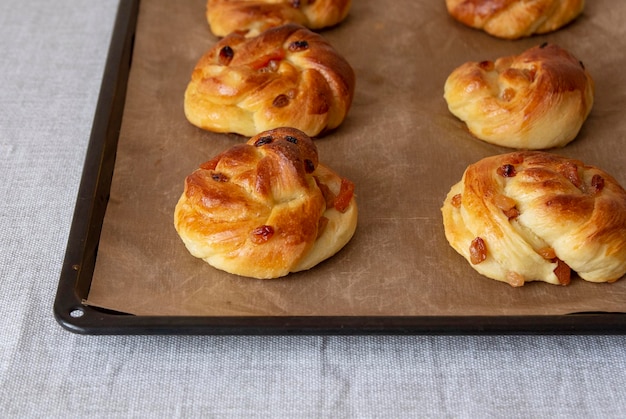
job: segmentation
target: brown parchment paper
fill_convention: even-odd
[[[576,140],[557,152],[602,167],[625,185],[626,97],[626,1],[595,0],[588,2],[584,13],[574,23],[554,33],[515,41],[501,40],[459,24],[448,16],[443,0],[355,0],[348,19],[336,27],[321,32],[352,65],[357,77],[355,99],[346,121],[335,132],[316,140],[322,162],[356,183],[360,219],[354,238],[341,252],[311,270],[275,280],[258,280],[234,276],[217,270],[189,254],[173,228],[173,209],[182,191],[184,177],[214,155],[247,138],[201,131],[187,122],[183,113],[183,94],[197,59],[216,42],[205,20],[205,0],[142,0],[128,91],[113,181],[88,304],[139,315],[348,315],[548,315],[591,311],[626,312],[626,278],[613,284],[590,284],[576,277],[568,288],[535,282],[518,289],[480,276],[448,245],[444,237],[440,208],[449,188],[458,181],[467,165],[487,156],[511,151],[473,139],[463,124],[448,112],[443,96],[443,85],[451,70],[466,61],[485,60],[518,53],[547,40],[568,49],[583,61],[597,83],[594,108]]]

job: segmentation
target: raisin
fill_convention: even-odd
[[[504,164],[497,169],[497,172],[500,176],[505,177],[513,177],[517,174],[514,166],[510,164]]]
[[[307,41],[303,40],[299,40],[291,43],[288,47],[290,51],[294,52],[306,50],[310,47]]]
[[[557,267],[553,271],[557,277],[560,284],[565,286],[570,284],[571,276],[571,269],[566,263],[559,259],[555,258],[555,262],[557,263]]]
[[[520,287],[524,285],[525,283],[525,279],[521,274],[512,271],[508,272],[507,271],[506,281],[513,287]]]
[[[280,94],[273,100],[272,104],[274,107],[281,108],[287,106],[289,103],[289,99],[286,95],[282,94]]]
[[[219,56],[219,60],[220,64],[225,65],[227,65],[232,59],[234,55],[234,52],[230,46],[225,46],[220,49]]]
[[[256,228],[252,231],[252,241],[257,244],[261,244],[266,242],[272,238],[274,234],[274,228],[268,225],[263,225]]]
[[[211,174],[211,178],[215,181],[220,182],[226,182],[228,181],[228,177],[221,173],[215,172]]]
[[[512,209],[502,211],[506,217],[507,215],[508,220],[510,221],[516,219],[520,214],[519,210],[516,208],[510,208]]]
[[[495,62],[486,60],[487,61],[482,61],[478,64],[480,68],[486,71],[491,71],[495,68],[494,63]]]
[[[514,89],[510,88],[506,88],[502,93],[501,99],[504,101],[508,102],[512,100],[515,97],[516,93]]]
[[[602,191],[604,187],[605,183],[604,178],[598,174],[594,174],[592,178],[591,183],[594,193],[598,193]]]
[[[298,144],[298,142],[297,138],[296,138],[292,136],[287,136],[286,135],[285,140],[294,144]]]
[[[493,199],[495,205],[499,208],[504,211],[507,211],[512,209],[516,207],[516,201],[513,199],[505,195],[500,194],[496,194]]]
[[[306,173],[311,173],[315,171],[315,167],[314,163],[310,160],[309,159],[305,159],[304,161],[305,169]]]
[[[547,260],[551,260],[555,258],[556,256],[554,249],[550,247],[544,247],[537,250],[537,253],[545,259]]]
[[[264,136],[255,141],[254,145],[255,147],[259,147],[264,145],[269,144],[273,141],[273,138],[270,136]]]
[[[484,240],[480,237],[476,237],[471,243],[469,248],[470,252],[470,262],[475,265],[481,263],[486,259],[487,255],[487,251],[486,246]]]
[[[462,202],[462,196],[461,194],[457,194],[453,196],[451,200],[451,203],[453,207],[458,208],[461,206]]]

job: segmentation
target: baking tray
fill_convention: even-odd
[[[626,314],[595,311],[555,315],[532,314],[514,315],[455,314],[451,315],[399,315],[359,313],[355,315],[333,314],[291,315],[287,313],[279,315],[134,315],[92,305],[87,302],[99,254],[99,247],[115,166],[121,127],[124,116],[129,75],[132,67],[133,50],[140,7],[139,0],[120,1],[88,148],[65,257],[54,306],[56,320],[66,329],[81,334],[161,334],[268,335],[354,335],[377,334],[623,334],[626,330]],[[466,262],[457,259],[460,267]],[[441,191],[441,200],[444,195],[447,191]]]

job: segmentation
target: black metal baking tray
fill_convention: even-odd
[[[120,2],[104,74],[67,247],[54,305],[55,318],[63,328],[75,333],[94,335],[111,334],[136,335],[155,334],[243,335],[399,335],[422,334],[457,335],[463,334],[482,335],[505,334],[624,334],[626,330],[626,313],[579,313],[567,315],[481,316],[225,316],[213,317],[191,316],[138,316],[106,310],[83,304],[88,295],[98,253],[98,248],[115,162],[117,144],[123,113],[128,76],[132,63],[134,37],[139,10],[139,0],[126,0]]]

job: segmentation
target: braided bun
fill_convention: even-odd
[[[551,44],[545,44],[530,49],[517,56],[502,57],[495,61],[467,62],[453,71],[445,82],[444,97],[452,114],[465,122],[469,130],[478,138],[487,142],[507,147],[522,149],[544,149],[563,146],[575,138],[591,110],[593,104],[594,90],[593,80],[581,62],[566,50]]]
[[[247,38],[240,34],[232,34],[222,39],[201,58],[194,69],[184,97],[184,108],[187,119],[193,124],[204,129],[217,132],[232,132],[250,137],[266,130],[284,126],[294,127],[313,137],[342,123],[351,105],[355,83],[354,71],[345,59],[337,53],[327,41],[319,35],[301,26],[291,24],[270,29],[257,37]]]
[[[302,132],[291,128],[279,128],[251,138],[247,143],[234,146],[204,164],[186,178],[184,191],[175,209],[174,222],[177,231],[190,253],[217,268],[238,275],[264,279],[281,277],[289,273],[308,269],[338,252],[351,238],[356,228],[357,212],[353,184],[318,162],[318,154],[314,142]]]
[[[493,36],[508,39],[513,39],[551,32],[557,30],[573,20],[581,13],[584,7],[584,0],[445,0],[448,11],[453,18],[466,25],[477,29],[481,29]]]
[[[311,29],[320,29],[338,24],[346,18],[351,6],[351,0],[208,0],[206,13],[208,22],[212,32],[217,36],[225,36],[233,32],[243,33],[247,36],[254,36],[270,28],[288,23],[295,23]]]
[[[487,277],[516,286],[535,280],[565,285],[570,282],[570,268],[582,278],[592,282],[614,282],[626,273],[626,192],[612,176],[595,167],[586,165],[580,161],[543,152],[533,151],[520,151],[507,154],[489,157],[469,166],[460,182],[453,186],[446,198],[442,210],[446,237],[451,246],[468,260],[473,268]]]

